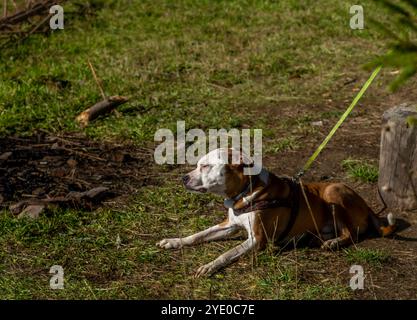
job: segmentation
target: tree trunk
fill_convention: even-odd
[[[378,183],[381,194],[388,207],[403,210],[410,210],[417,209],[417,126],[410,124],[406,119],[411,116],[417,116],[417,107],[409,104],[404,104],[390,109],[383,114],[383,122],[381,136],[381,143],[379,169],[379,179]]]

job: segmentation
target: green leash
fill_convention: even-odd
[[[383,66],[378,66],[373,72],[362,88],[356,96],[350,105],[341,117],[324,140],[319,146],[313,154],[308,160],[300,172],[295,177],[300,178],[311,166],[317,157],[327,144],[337,130],[351,112],[357,103],[366,91]]]

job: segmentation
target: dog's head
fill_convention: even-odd
[[[244,174],[244,167],[250,165],[251,160],[242,153],[232,149],[219,148],[212,151],[207,154],[198,161],[196,169],[183,176],[183,182],[186,188],[189,190],[197,192],[208,192],[228,197],[233,197],[239,194],[247,185],[249,181],[249,176]]]

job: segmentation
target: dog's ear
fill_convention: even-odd
[[[253,160],[242,152],[234,149],[229,149],[228,156],[228,164],[232,166],[233,167],[239,168],[250,167],[254,164]]]

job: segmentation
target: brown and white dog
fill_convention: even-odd
[[[349,187],[341,183],[310,183],[301,185],[290,178],[284,177],[278,177],[264,169],[256,176],[243,175],[244,163],[232,164],[230,160],[233,149],[215,149],[200,159],[197,164],[197,168],[183,177],[183,183],[188,190],[199,192],[210,192],[226,197],[225,204],[228,209],[228,216],[224,222],[187,237],[164,239],[157,244],[160,248],[175,249],[208,241],[222,239],[232,236],[242,228],[246,230],[248,237],[244,242],[221,255],[213,261],[200,267],[197,271],[196,276],[209,275],[234,261],[244,254],[253,250],[262,250],[270,240],[275,243],[289,240],[304,234],[310,234],[321,241],[321,248],[332,249],[357,241],[359,236],[365,233],[371,224],[382,236],[387,236],[395,230],[395,219],[391,213],[384,219],[380,218],[371,210],[363,199]]]

